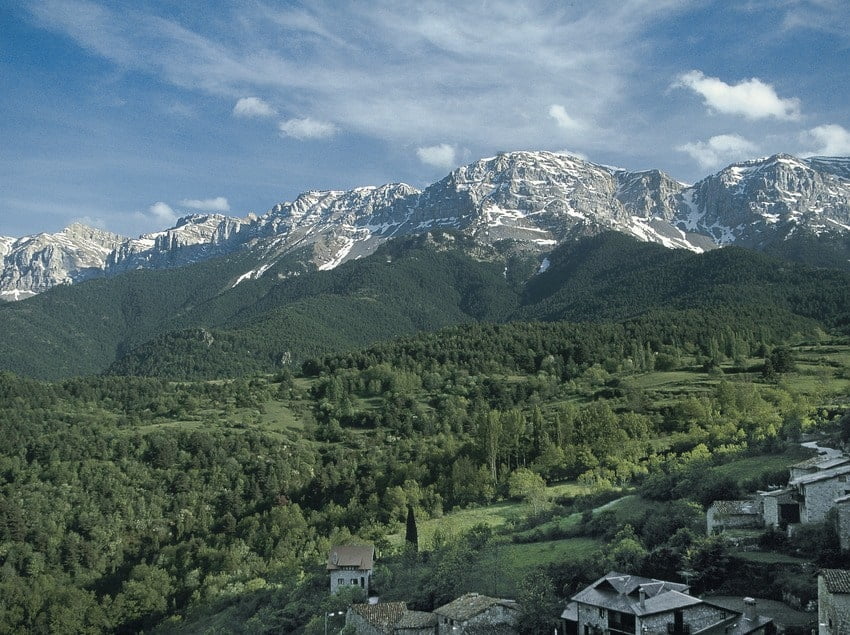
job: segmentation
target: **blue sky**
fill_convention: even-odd
[[[776,153],[850,155],[850,3],[845,0],[579,0],[569,1],[471,0],[467,2],[318,0],[312,2],[119,0],[9,0],[0,6],[0,235],[15,236],[60,229],[75,220],[130,236],[171,226],[177,216],[192,212],[259,213],[308,189],[339,189],[401,181],[422,188],[457,166],[504,150],[533,149],[574,152],[593,161],[633,169],[659,168],[689,183],[738,160]]]

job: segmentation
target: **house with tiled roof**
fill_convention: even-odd
[[[818,611],[819,635],[845,635],[850,632],[850,571],[839,569],[824,569],[819,572],[818,579]]]
[[[719,533],[729,529],[770,527],[783,530],[787,528],[789,535],[797,524],[824,522],[831,510],[836,510],[838,515],[838,529],[842,550],[850,550],[850,457],[833,454],[821,455],[800,462],[790,467],[790,479],[787,487],[758,492],[756,499],[729,501],[715,501],[706,512],[706,526],[709,534]]]
[[[818,455],[790,466],[790,479],[793,480],[799,478],[821,471],[850,464],[850,457],[842,456],[828,456]]]
[[[835,499],[850,495],[850,464],[817,471],[791,480],[788,487],[797,491],[797,499],[800,505],[800,519],[802,523],[821,522],[825,520],[827,513],[834,507]]]
[[[515,601],[490,597],[476,593],[468,593],[447,604],[437,608],[432,612],[437,616],[438,624],[437,634],[442,634],[446,633],[470,635],[478,633],[517,633],[515,627],[519,619],[520,607]]]
[[[437,618],[434,614],[425,612],[409,610],[404,602],[387,602],[374,604],[353,604],[346,613],[346,626],[352,626],[358,635],[434,635],[436,630]]]
[[[582,635],[641,635],[645,634],[702,635],[728,634],[743,635],[774,632],[772,619],[756,615],[754,600],[743,613],[712,604],[690,595],[688,585],[631,575],[612,571],[573,596],[562,616],[564,632]]]
[[[375,550],[374,545],[338,545],[332,547],[328,555],[327,568],[330,575],[330,585],[331,593],[335,594],[347,586],[355,586],[361,588],[368,595],[370,582],[374,566]]]

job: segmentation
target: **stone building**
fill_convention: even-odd
[[[476,633],[517,633],[515,627],[519,618],[520,609],[515,601],[495,598],[475,593],[469,593],[433,611],[438,620],[437,631],[439,635],[447,634],[468,635]]]
[[[712,604],[690,595],[687,585],[625,574],[612,571],[575,595],[562,615],[564,631],[587,635],[636,635],[669,634],[673,635],[708,634],[744,635],[760,633],[769,634],[775,631],[771,618],[757,616],[754,600],[746,599],[747,610],[743,613]]]
[[[835,569],[823,569],[818,576],[818,611],[819,635],[845,635],[850,632],[850,571]]]
[[[762,502],[758,500],[736,500],[732,501],[715,501],[708,509],[706,515],[707,528],[709,535],[731,529],[744,529],[761,528],[764,524]]]
[[[837,511],[838,531],[840,543],[840,547],[842,551],[846,551],[850,550],[850,495],[835,499],[835,507]]]
[[[438,617],[431,613],[408,610],[404,602],[389,602],[373,604],[353,604],[346,613],[346,626],[352,626],[358,635],[435,635]]]
[[[850,457],[841,456],[835,457],[826,457],[822,455],[818,455],[790,466],[790,480],[794,480],[817,472],[850,464]]]
[[[800,523],[800,509],[799,504],[795,499],[795,490],[786,488],[759,493],[762,500],[763,517],[765,526],[769,527],[785,529],[787,526]]]
[[[794,497],[798,502],[800,507],[800,521],[804,523],[821,522],[825,520],[828,512],[834,507],[836,499],[850,495],[850,464],[822,470],[793,479],[789,483],[789,488],[797,491]]]
[[[368,594],[374,564],[375,550],[374,545],[340,545],[331,547],[327,563],[327,569],[330,574],[330,585],[331,593],[335,594],[347,586],[356,586],[364,590]]]

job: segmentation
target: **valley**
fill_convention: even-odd
[[[770,484],[806,455],[795,441],[802,433],[844,438],[850,378],[850,343],[843,339],[788,341],[795,367],[768,378],[762,356],[725,341],[714,360],[681,330],[678,343],[646,355],[641,346],[624,350],[608,336],[561,368],[546,357],[547,348],[570,340],[548,337],[545,324],[536,333],[525,324],[488,331],[489,347],[469,341],[478,337],[475,324],[382,344],[357,355],[325,356],[306,365],[307,374],[285,372],[242,379],[189,382],[114,376],[69,379],[48,384],[3,374],[0,400],[6,445],[2,458],[3,623],[34,630],[151,629],[157,632],[279,630],[317,632],[323,611],[332,611],[345,597],[327,595],[323,561],[328,545],[351,539],[374,541],[381,554],[374,584],[384,599],[400,598],[422,609],[467,591],[522,597],[525,580],[544,575],[556,598],[609,567],[630,567],[669,576],[708,557],[715,562],[710,579],[691,582],[701,589],[737,594],[736,562],[747,562],[754,575],[776,575],[769,594],[811,593],[812,583],[800,578],[800,561],[837,557],[827,542],[777,554],[770,548],[739,553],[719,539],[705,537],[704,505]],[[420,527],[420,555],[413,562],[399,535],[408,505],[414,506]],[[510,478],[517,473],[532,473],[544,490],[513,493]],[[541,351],[524,362],[520,353],[504,354],[531,336]],[[23,579],[37,580],[36,595],[16,593]],[[433,343],[453,345],[425,354]]]

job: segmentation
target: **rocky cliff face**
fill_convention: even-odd
[[[4,299],[21,299],[41,292],[60,284],[67,284],[102,275],[106,265],[106,260],[110,253],[125,240],[120,236],[78,224],[74,224],[55,234],[40,234],[19,239],[3,239],[0,251],[3,255],[3,268],[0,274],[0,296]]]
[[[719,246],[733,244],[758,248],[769,241],[784,237],[795,231],[807,231],[816,234],[826,231],[850,231],[850,161],[820,158],[805,160],[782,154],[764,159],[734,164],[682,192],[680,209],[675,221],[682,228],[710,236]]]
[[[159,232],[144,235],[136,239],[125,239],[108,254],[104,268],[110,273],[118,273],[129,270],[143,268],[165,268],[184,265],[217,255],[221,255],[238,247],[243,237],[243,231],[251,226],[251,221],[246,219],[238,219],[216,214],[212,215],[191,215],[179,219],[175,227]]]
[[[731,244],[761,248],[797,232],[850,234],[850,158],[815,157],[808,160],[782,155],[732,165],[690,187],[657,170],[635,172],[599,165],[568,155],[546,152],[512,152],[490,157],[459,168],[422,191],[401,183],[342,191],[308,191],[290,202],[275,205],[265,216],[240,219],[215,214],[182,217],[174,228],[130,239],[76,224],[60,232],[16,239],[0,237],[0,298],[21,299],[57,285],[139,268],[160,268],[180,266],[240,249],[255,248],[261,266],[235,282],[262,274],[283,255],[297,250],[306,267],[330,269],[349,259],[367,256],[388,238],[449,226],[473,237],[480,243],[493,244],[502,241],[516,249],[544,254],[564,240],[605,230],[616,230],[670,247],[701,251]]]

